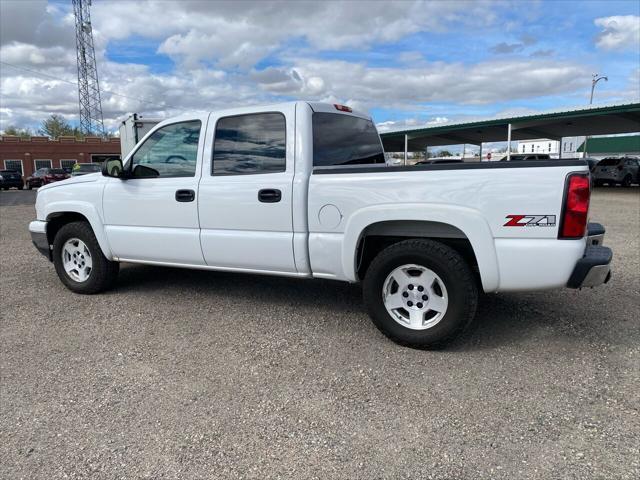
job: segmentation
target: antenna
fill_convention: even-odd
[[[93,40],[90,12],[91,0],[72,0],[75,18],[77,57],[80,128],[81,132],[87,135],[105,135],[98,77]]]

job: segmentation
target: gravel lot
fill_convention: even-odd
[[[52,267],[30,244],[26,225],[34,216],[33,205],[0,206],[1,306],[0,479],[115,478],[415,478],[460,479],[492,478],[635,479],[640,476],[640,335],[637,318],[640,301],[640,189],[602,188],[593,194],[592,217],[607,225],[606,243],[614,249],[614,277],[608,285],[592,290],[490,295],[483,298],[475,327],[448,351],[428,352],[398,347],[379,334],[363,311],[359,287],[335,283],[156,268],[143,266],[122,266],[118,289],[98,296],[75,296],[60,284]],[[24,192],[1,192],[0,196],[28,194]]]

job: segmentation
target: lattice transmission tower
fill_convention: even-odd
[[[82,133],[89,135],[105,135],[100,92],[93,40],[90,12],[91,0],[71,0],[74,10],[76,33],[79,102],[80,122],[80,129]]]

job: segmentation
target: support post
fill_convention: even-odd
[[[562,159],[562,153],[563,141],[563,137],[560,137],[558,151],[559,149],[559,159]]]
[[[406,133],[404,136],[404,166],[408,165],[407,164],[408,154],[408,136]]]
[[[481,162],[483,161],[482,154],[482,142],[480,142],[479,160]]]
[[[508,125],[508,131],[507,144],[508,142],[507,149],[507,161],[510,161],[511,153],[511,144],[512,130],[512,126],[510,122]]]

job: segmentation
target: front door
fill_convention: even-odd
[[[294,171],[294,136],[295,106],[279,110],[270,108],[241,115],[211,117],[209,125],[214,125],[212,155],[204,161],[204,168],[200,184],[198,204],[201,229],[201,244],[206,264],[218,268],[236,270],[292,273],[296,271],[293,249],[292,206],[292,186]]]
[[[205,265],[199,240],[199,226],[197,202],[198,183],[200,179],[207,115],[161,125],[147,136],[125,163],[124,169],[130,171],[130,178],[123,180],[111,177],[105,187],[103,201],[106,233],[114,255],[123,261],[136,261],[182,265]]]

